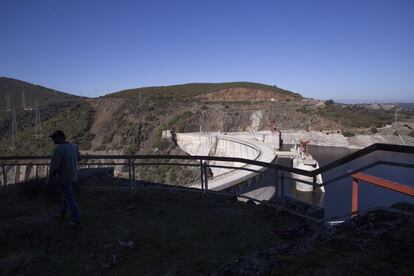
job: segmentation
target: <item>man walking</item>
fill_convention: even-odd
[[[60,130],[56,130],[50,137],[56,145],[56,146],[53,152],[50,167],[50,179],[56,179],[58,183],[60,192],[62,196],[62,205],[60,210],[56,211],[56,217],[63,221],[65,217],[67,207],[71,210],[72,216],[71,226],[80,226],[80,211],[74,195],[74,189],[78,176],[78,171],[77,164],[81,159],[78,147],[74,144],[66,142],[65,134]]]

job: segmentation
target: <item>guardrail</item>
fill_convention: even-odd
[[[397,192],[414,197],[414,187],[413,187],[385,179],[366,174],[362,173],[356,173],[351,175],[353,179],[352,186],[352,216],[356,216],[358,212],[358,185],[359,181],[363,181],[382,188]]]
[[[200,167],[200,171],[201,189],[205,192],[209,192],[208,183],[208,167],[226,168],[238,170],[245,170],[258,173],[263,171],[240,167],[213,165],[208,163],[208,161],[238,162],[257,166],[273,170],[275,173],[274,181],[271,185],[275,186],[276,195],[279,199],[276,207],[279,209],[284,209],[285,194],[284,189],[284,183],[285,179],[289,179],[301,182],[316,187],[316,176],[329,171],[374,152],[379,151],[414,154],[414,146],[409,146],[386,144],[374,144],[370,146],[339,159],[317,169],[312,171],[308,171],[276,164],[241,158],[226,157],[204,156],[170,155],[86,155],[81,158],[86,161],[93,160],[117,160],[117,162],[112,161],[99,163],[82,162],[79,164],[83,166],[92,165],[104,165],[111,166],[120,165],[127,166],[130,185],[131,188],[136,188],[135,166],[159,166],[166,165],[185,166]],[[6,170],[5,166],[18,166],[31,165],[48,166],[48,161],[51,156],[0,156],[0,162],[3,172],[3,185],[7,186]],[[321,186],[326,186],[338,180],[355,174],[366,169],[379,165],[397,166],[401,167],[414,168],[414,164],[403,163],[384,161],[380,160],[324,182]],[[196,162],[191,164],[175,162],[170,163],[166,162],[142,162],[136,163],[137,160],[155,160],[191,160]],[[312,182],[302,180],[287,176],[285,173],[292,173],[313,178]],[[235,196],[242,197],[263,203],[265,202],[245,196],[239,195]],[[42,160],[45,162],[23,162],[29,160],[38,161]]]

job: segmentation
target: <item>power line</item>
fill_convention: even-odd
[[[38,101],[38,99],[36,99],[35,104],[35,122],[36,132],[39,136],[41,129],[41,123],[40,125],[41,120],[40,115],[40,111]]]
[[[398,132],[398,109],[396,109],[395,112],[395,128]]]
[[[26,110],[26,105],[25,92],[26,91],[22,90],[22,106],[23,110]]]
[[[17,129],[16,114],[15,110],[12,110],[12,118],[11,135],[11,150],[14,151],[16,147],[17,139]]]
[[[6,111],[10,111],[11,109],[10,96],[8,93],[6,96]]]

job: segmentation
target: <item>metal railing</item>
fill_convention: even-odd
[[[352,216],[356,216],[358,212],[358,185],[359,181],[363,181],[382,188],[397,192],[414,197],[414,187],[413,187],[381,178],[359,172],[352,174],[353,181],[352,182]]]
[[[326,186],[340,179],[354,175],[354,174],[379,165],[396,166],[410,168],[414,168],[414,164],[393,162],[380,160],[360,168],[353,170],[329,180],[320,185],[316,183],[316,179],[317,175],[322,174],[374,152],[379,151],[410,154],[414,154],[414,146],[409,146],[386,144],[375,144],[355,152],[312,171],[304,170],[276,164],[241,158],[226,157],[206,156],[170,155],[88,155],[82,156],[81,166],[91,166],[95,165],[114,166],[128,166],[128,176],[131,189],[136,188],[136,181],[135,168],[138,166],[160,166],[164,165],[200,167],[200,188],[205,192],[211,192],[209,186],[208,167],[227,168],[237,170],[245,170],[257,174],[263,172],[263,169],[269,169],[273,171],[275,176],[269,186],[274,186],[277,198],[275,206],[280,210],[282,209],[288,211],[284,207],[285,196],[284,185],[287,179],[301,182],[314,187],[319,186]],[[3,176],[3,184],[5,188],[7,184],[6,166],[19,166],[32,165],[47,166],[51,156],[0,156],[0,164],[2,168]],[[244,166],[240,167],[215,165],[209,164],[209,161],[235,162],[262,167],[260,170],[251,169]],[[258,202],[267,204],[269,203],[257,199],[239,194],[219,193],[221,194],[246,198]],[[291,174],[295,174],[313,178],[312,182],[299,179],[289,176]],[[91,160],[110,160],[99,164],[90,162],[87,162]],[[180,163],[176,160],[190,160],[195,163]],[[141,162],[137,163],[137,161],[155,160],[157,162]],[[174,160],[176,162],[165,162]],[[26,162],[30,160],[35,162]]]

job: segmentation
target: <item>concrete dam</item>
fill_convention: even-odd
[[[249,159],[269,163],[274,161],[277,155],[277,150],[279,147],[279,136],[268,131],[254,133],[246,132],[218,133],[220,132],[198,133],[176,133],[175,137],[177,144],[182,150],[191,155],[228,157]],[[259,174],[251,171],[224,168],[219,168],[211,167],[212,176],[208,182],[208,188],[216,191],[232,189],[232,187],[238,184],[252,182]],[[265,172],[266,168],[254,165],[246,164],[238,162],[210,161],[208,165],[239,167]],[[256,197],[262,198],[262,196],[257,196],[257,193],[264,193],[269,194],[268,190],[259,191],[259,188],[255,193]],[[163,133],[164,137],[171,137],[169,131]],[[200,183],[194,183],[192,187],[200,187]],[[275,189],[271,187],[273,191],[273,195]]]

